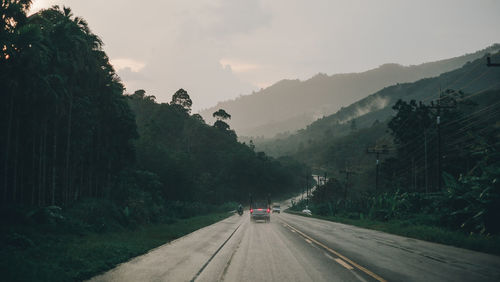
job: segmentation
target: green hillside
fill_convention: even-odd
[[[454,58],[412,66],[403,66],[396,64],[385,64],[375,69],[359,73],[336,74],[331,76],[321,73],[305,81],[293,80],[283,80],[269,87],[250,95],[240,97],[234,100],[222,102],[212,108],[199,112],[208,121],[212,120],[211,113],[221,108],[238,114],[233,117],[232,124],[239,136],[258,136],[273,137],[276,133],[293,132],[304,127],[321,117],[330,115],[347,106],[385,87],[398,83],[414,82],[423,78],[435,77],[441,74],[461,67],[469,61],[473,61],[489,52],[494,53],[500,49],[500,45],[496,44],[483,50],[470,54]]]
[[[436,100],[439,96],[439,91],[449,89],[460,90],[469,95],[475,95],[483,91],[500,88],[500,69],[486,67],[486,58],[480,58],[465,65],[461,68],[441,75],[437,77],[423,79],[413,83],[397,84],[383,89],[340,110],[336,113],[318,120],[309,125],[305,129],[299,130],[296,134],[286,135],[272,139],[255,139],[254,141],[258,149],[275,156],[288,155],[301,155],[303,151],[308,151],[307,156],[304,160],[313,158],[322,152],[317,149],[326,147],[334,140],[351,133],[353,120],[356,128],[367,128],[379,122],[385,123],[394,113],[392,107],[399,98],[406,101],[414,100],[429,103]],[[492,60],[500,60],[500,53],[492,55]],[[317,165],[309,160],[310,165]]]
[[[432,79],[426,79],[410,84],[401,84],[386,88],[337,113],[314,123],[294,135],[277,139],[270,142],[257,142],[258,148],[263,148],[278,154],[289,154],[313,167],[317,173],[328,175],[328,182],[316,189],[311,198],[298,203],[293,209],[299,211],[308,206],[312,213],[352,224],[371,222],[373,228],[383,230],[392,224],[392,232],[406,236],[447,243],[483,251],[499,253],[493,239],[500,231],[497,220],[500,213],[500,113],[500,69],[487,67],[484,58],[466,65],[460,69]],[[436,228],[456,232],[456,239],[440,239],[435,237]],[[382,99],[386,100],[387,106],[352,119],[357,113],[370,110],[370,104],[377,103]],[[442,85],[449,86],[437,98],[434,92]],[[482,243],[474,242],[474,236],[479,235],[486,240]],[[492,61],[500,61],[500,54],[492,55]]]

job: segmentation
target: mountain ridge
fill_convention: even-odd
[[[335,113],[321,118],[292,134],[282,134],[276,138],[268,139],[258,138],[254,139],[257,149],[274,156],[293,155],[302,148],[309,147],[313,150],[324,145],[324,140],[334,139],[349,134],[352,130],[350,121],[354,119],[358,129],[371,127],[376,121],[383,122],[393,115],[393,106],[399,98],[405,101],[416,100],[428,104],[433,100],[438,99],[440,90],[445,91],[449,89],[457,91],[463,91],[465,97],[471,97],[479,94],[484,91],[500,89],[500,69],[486,66],[486,58],[483,57],[467,63],[463,67],[432,78],[425,78],[412,83],[398,83],[384,88],[343,108]],[[491,56],[492,61],[500,61],[500,51]]]
[[[302,81],[298,79],[284,79],[266,88],[248,95],[244,95],[232,100],[220,102],[215,106],[199,112],[208,122],[212,121],[212,113],[221,107],[233,115],[230,125],[241,136],[258,136],[271,137],[276,134],[288,131],[292,132],[304,127],[321,117],[329,115],[385,87],[398,83],[414,82],[425,77],[433,77],[454,69],[459,68],[469,61],[475,60],[487,53],[497,52],[500,48],[500,44],[494,44],[486,48],[473,53],[437,61],[408,66],[392,63],[383,64],[376,68],[357,73],[342,73],[330,75],[319,73],[309,79]]]

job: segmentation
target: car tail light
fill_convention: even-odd
[[[270,213],[270,209],[268,207],[267,212],[268,213]]]
[[[250,212],[251,213],[253,213],[253,209],[251,207]]]

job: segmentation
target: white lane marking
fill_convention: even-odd
[[[344,267],[349,270],[353,270],[353,267],[348,264],[339,258],[335,258],[334,260],[338,263]]]
[[[310,239],[304,238],[306,242],[307,242],[312,245],[313,244],[312,241],[308,240]]]
[[[332,260],[334,260],[334,258],[328,254],[326,253],[323,254],[328,258]]]

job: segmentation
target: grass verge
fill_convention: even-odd
[[[127,230],[118,232],[75,234],[44,234],[40,232],[40,236],[27,239],[27,235],[17,234],[19,242],[24,242],[0,251],[0,273],[2,273],[2,281],[79,281],[90,278],[134,257],[143,254],[152,249],[201,228],[233,215],[226,212],[194,217],[180,220],[167,224],[160,224],[143,226],[135,230]]]
[[[317,215],[307,216],[300,212],[286,210],[285,212],[298,215],[347,224],[359,227],[381,231],[388,233],[428,241],[487,253],[500,255],[500,238],[498,235],[494,236],[488,236],[476,234],[467,234],[458,230],[451,230],[443,227],[420,224],[416,223],[411,220],[400,220],[378,221],[367,219],[355,219],[339,216],[323,216]]]

